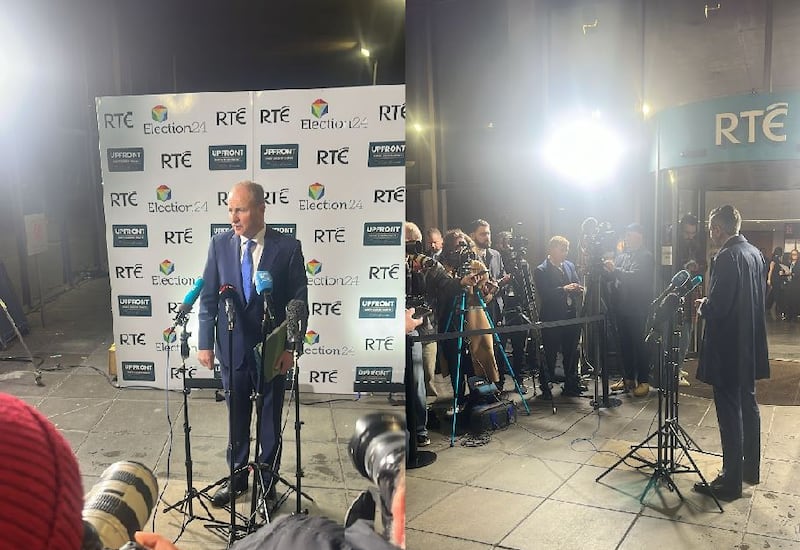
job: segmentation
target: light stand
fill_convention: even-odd
[[[588,324],[585,325],[584,339],[591,360],[590,364],[592,368],[594,381],[594,398],[591,402],[594,409],[616,407],[621,405],[621,399],[609,397],[609,375],[607,367],[607,351],[606,347],[607,321],[605,318],[591,329]],[[584,307],[584,316],[602,315],[602,299],[600,284],[602,264],[598,261],[590,261],[590,267],[585,277],[585,285],[586,291],[585,302],[588,306],[588,312]],[[598,375],[602,386],[602,400],[600,400]]]

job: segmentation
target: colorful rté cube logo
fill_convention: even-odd
[[[154,121],[159,122],[165,122],[168,118],[168,110],[166,106],[160,104],[153,107],[151,111],[151,116]]]
[[[322,269],[322,263],[314,259],[310,260],[312,261],[307,262],[306,266],[306,270],[308,274],[313,276],[319,274]]]
[[[306,332],[304,338],[304,342],[309,345],[314,345],[319,343],[319,334],[312,330]]]
[[[321,199],[325,193],[325,186],[317,182],[310,185],[308,189],[308,194],[312,199],[317,200]]]
[[[311,105],[311,110],[313,117],[320,118],[327,114],[328,114],[328,103],[322,99],[316,99]]]
[[[160,185],[156,190],[157,200],[163,202],[171,200],[171,190],[168,186],[164,185]]]
[[[169,343],[174,343],[176,340],[176,333],[174,327],[165,328],[162,334],[164,342]]]
[[[161,273],[168,276],[173,273],[175,268],[175,264],[171,261],[166,259],[159,264],[159,269]]]

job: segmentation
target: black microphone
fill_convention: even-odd
[[[659,326],[669,321],[672,314],[674,314],[678,307],[679,303],[679,298],[677,294],[673,292],[671,292],[664,297],[655,309],[651,320],[648,324],[650,329],[645,339],[645,343],[650,343],[657,332]]]
[[[219,297],[225,301],[225,309],[228,321],[228,330],[232,332],[235,319],[235,306],[234,299],[237,295],[236,288],[229,284],[223,284],[219,290]]]
[[[680,288],[688,282],[691,276],[687,270],[681,270],[674,275],[668,285],[657,298],[653,301],[651,305],[655,305],[659,303],[671,292]]]
[[[178,309],[174,321],[174,326],[180,325],[184,324],[194,304],[198,298],[204,285],[204,281],[202,278],[198,278],[193,286],[186,295]]]
[[[309,314],[307,306],[304,301],[297,299],[292,299],[288,304],[286,310],[287,328],[286,347],[297,352],[301,356],[303,352],[302,342],[303,336],[306,330]]]
[[[275,314],[274,305],[271,294],[273,289],[273,279],[269,271],[263,270],[258,270],[255,275],[255,286],[258,294],[262,295],[264,300],[264,315],[262,321],[262,334],[269,334],[275,327]]]

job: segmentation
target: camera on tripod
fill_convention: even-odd
[[[600,222],[595,218],[589,216],[582,224],[581,228],[582,232],[581,245],[583,251],[588,257],[590,266],[602,264],[604,258],[615,251],[618,239],[611,223],[606,221]]]

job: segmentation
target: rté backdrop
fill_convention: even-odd
[[[403,312],[405,287],[402,224],[405,214],[405,102],[403,85],[370,87],[113,97],[97,98],[97,108],[117,369],[121,386],[179,387],[180,330],[169,332],[177,307],[203,270],[211,235],[228,230],[227,192],[236,181],[251,179],[264,186],[267,224],[302,241],[309,287],[310,318],[300,365],[300,385],[304,391],[340,393],[375,390],[402,383],[404,364]],[[212,377],[196,360],[197,305],[188,320],[191,377]]]

